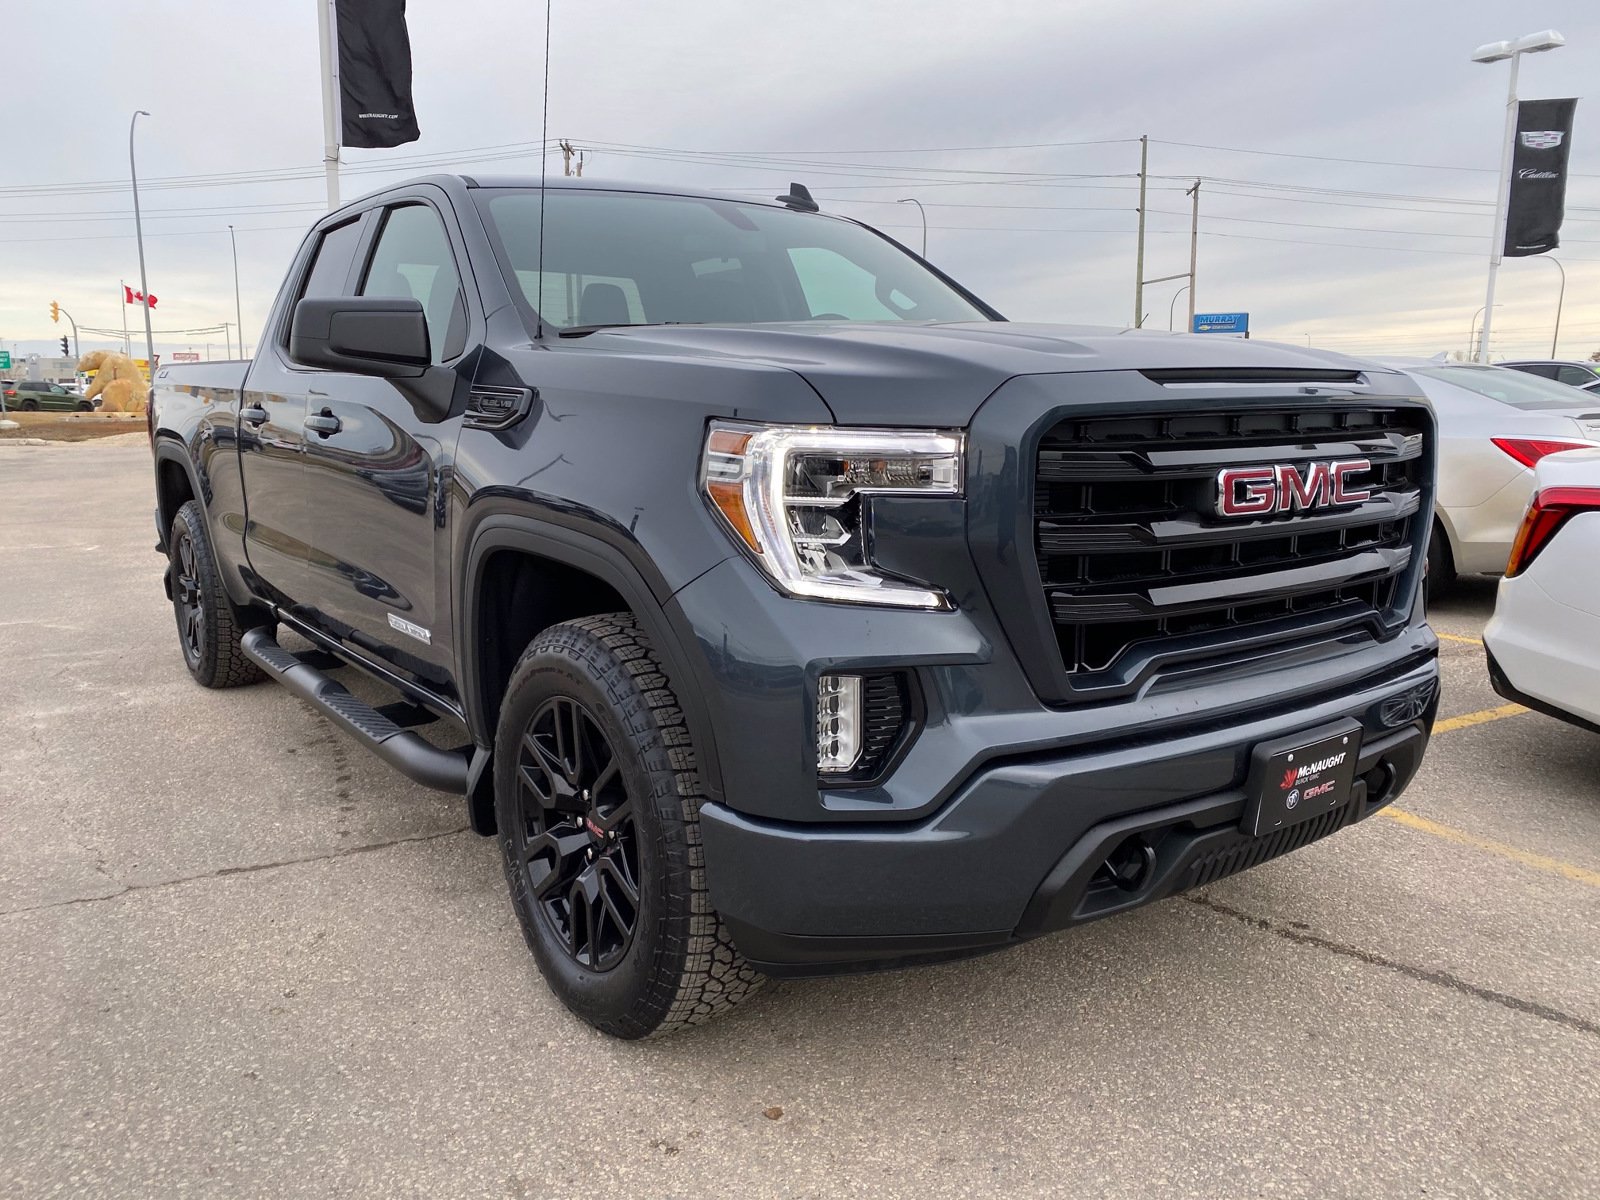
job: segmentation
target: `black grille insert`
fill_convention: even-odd
[[[1140,416],[1074,416],[1057,424],[1040,440],[1035,477],[1035,547],[1044,594],[1064,667],[1076,686],[1113,686],[1128,679],[1153,653],[1226,658],[1229,647],[1257,646],[1264,631],[1292,636],[1297,623],[1327,630],[1329,620],[1393,625],[1403,618],[1402,584],[1425,533],[1415,519],[1422,507],[1425,416],[1413,411],[1373,405],[1319,406],[1302,409],[1226,408]],[[1221,517],[1215,511],[1216,476],[1222,468],[1283,463],[1296,466],[1356,458],[1371,461],[1371,471],[1353,482],[1372,493],[1362,504],[1253,518]]]

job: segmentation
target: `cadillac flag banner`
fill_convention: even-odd
[[[411,52],[405,18],[405,0],[336,0],[336,24],[341,140],[344,146],[364,148],[389,148],[417,140],[420,135],[413,104]]]
[[[1548,252],[1559,247],[1559,233],[1564,214],[1564,201],[1575,99],[1521,100],[1518,106],[1503,255],[1507,257],[1529,256]]]

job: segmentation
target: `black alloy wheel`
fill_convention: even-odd
[[[592,971],[608,971],[622,961],[631,945],[640,912],[640,861],[634,810],[618,757],[595,717],[576,699],[559,695],[546,700],[529,721],[519,745],[517,784],[522,819],[511,833],[526,875],[526,884],[543,920],[571,959]]]
[[[270,624],[269,616],[257,610],[237,607],[230,601],[222,582],[204,518],[196,500],[185,501],[173,518],[166,538],[169,556],[167,583],[185,664],[192,677],[203,686],[214,689],[249,684],[263,678],[259,667],[244,654],[239,640],[248,628]]]
[[[570,1011],[607,1034],[625,1039],[656,1036],[710,1019],[757,991],[763,979],[737,952],[727,926],[711,903],[700,829],[700,806],[705,802],[696,749],[670,674],[632,613],[608,613],[556,623],[534,636],[511,673],[496,724],[493,775],[496,827],[512,903],[531,955],[552,991]]]
[[[187,665],[193,671],[200,662],[205,646],[206,606],[199,576],[194,541],[187,527],[179,525],[174,528],[172,589],[180,641]]]

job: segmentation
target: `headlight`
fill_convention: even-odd
[[[702,490],[737,540],[783,592],[799,597],[927,609],[952,608],[944,592],[885,574],[873,566],[868,545],[865,498],[877,494],[961,496],[962,492],[963,435],[936,431],[843,429],[827,427],[755,426],[713,422],[708,432],[702,476]]]

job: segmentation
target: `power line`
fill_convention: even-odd
[[[1497,174],[1498,168],[1460,166],[1424,163],[1413,163],[1390,160],[1376,160],[1250,149],[1152,138],[1154,144],[1256,156],[1264,156],[1337,163],[1415,169]],[[1600,176],[1570,173],[1578,177],[1596,178]]]

